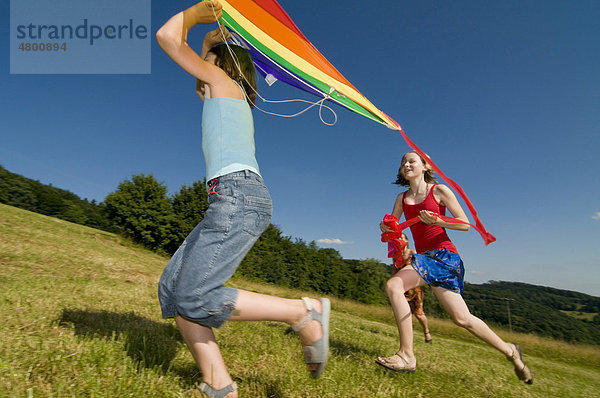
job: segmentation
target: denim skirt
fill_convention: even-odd
[[[464,287],[464,267],[463,262],[458,254],[444,248],[439,250],[428,251],[413,255],[412,260],[412,266],[427,283],[432,286],[439,286],[457,293],[462,294]]]
[[[171,318],[179,315],[198,324],[209,327],[220,327],[230,316],[235,307],[238,291],[233,288],[224,286],[234,273],[245,256],[270,223],[272,212],[272,202],[268,191],[261,177],[251,171],[245,170],[224,175],[210,181],[209,198],[209,206],[202,220],[186,238],[165,267],[159,282],[158,293],[163,318]]]

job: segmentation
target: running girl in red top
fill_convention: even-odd
[[[457,325],[462,327],[503,353],[513,364],[518,378],[528,384],[532,383],[533,377],[528,367],[523,363],[520,348],[517,344],[506,343],[498,336],[480,319],[471,314],[461,295],[464,284],[464,267],[456,248],[447,235],[446,229],[465,231],[470,229],[466,215],[452,191],[448,187],[436,183],[432,169],[418,153],[411,151],[403,156],[395,184],[410,187],[397,197],[392,214],[399,219],[404,214],[407,220],[418,215],[421,222],[410,227],[417,253],[412,256],[411,265],[401,269],[388,280],[386,288],[394,313],[398,328],[400,340],[400,347],[397,353],[389,357],[378,357],[375,363],[395,371],[414,372],[416,368],[416,360],[413,350],[413,336],[411,312],[404,293],[413,288],[429,284],[438,299]],[[444,221],[435,214],[445,215],[447,209],[454,218],[463,222],[452,223]],[[382,222],[381,227],[382,233],[390,230]]]

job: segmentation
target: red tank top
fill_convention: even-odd
[[[420,222],[410,227],[414,241],[416,250],[419,254],[426,251],[437,250],[444,248],[457,254],[457,249],[450,240],[444,228],[434,225],[430,225]],[[405,193],[403,193],[402,202],[403,212],[407,220],[417,216],[421,210],[427,210],[435,212],[441,215],[446,215],[446,207],[439,204],[435,198],[433,193],[435,184],[429,190],[424,200],[420,203],[412,205],[405,202]]]

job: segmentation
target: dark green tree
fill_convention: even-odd
[[[131,181],[127,180],[120,183],[117,190],[109,194],[105,199],[103,209],[108,219],[119,228],[121,232],[130,237],[135,241],[157,252],[172,252],[174,247],[179,245],[179,236],[177,232],[181,227],[180,223],[174,213],[169,199],[167,195],[167,189],[165,185],[159,182],[151,175],[138,174],[132,177]]]
[[[110,230],[108,221],[104,219],[100,211],[100,207],[94,202],[89,202],[68,191],[61,189],[12,173],[0,166],[0,202],[16,207],[92,227],[106,230]]]
[[[180,222],[180,229],[176,232],[181,242],[203,218],[208,206],[208,195],[204,181],[195,181],[191,187],[183,185],[178,193],[174,194],[171,200],[173,211]]]
[[[9,205],[31,211],[37,211],[37,200],[35,195],[32,191],[31,185],[28,179],[12,173],[0,166],[0,202]]]

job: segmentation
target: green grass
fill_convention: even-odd
[[[580,319],[588,321],[593,321],[594,317],[598,315],[598,313],[590,313],[586,312],[576,311],[561,310],[561,312],[565,314],[573,317],[577,319]]]
[[[163,397],[194,396],[194,386],[201,377],[171,320],[161,320],[156,293],[157,282],[167,259],[138,247],[115,235],[0,204],[0,397]],[[228,323],[216,332],[227,364],[240,389],[240,396],[251,397],[590,397],[600,397],[600,348],[593,346],[575,345],[534,336],[498,331],[503,339],[520,343],[535,377],[534,385],[527,386],[517,380],[510,364],[501,354],[445,320],[430,319],[434,345],[425,345],[418,325],[414,336],[419,370],[413,375],[392,373],[373,364],[376,356],[396,352],[398,339],[391,309],[383,306],[371,306],[332,298],[331,355],[327,370],[320,380],[311,380],[302,362],[299,341],[286,325],[272,322]],[[293,298],[313,294],[235,279],[230,285],[259,292]]]

